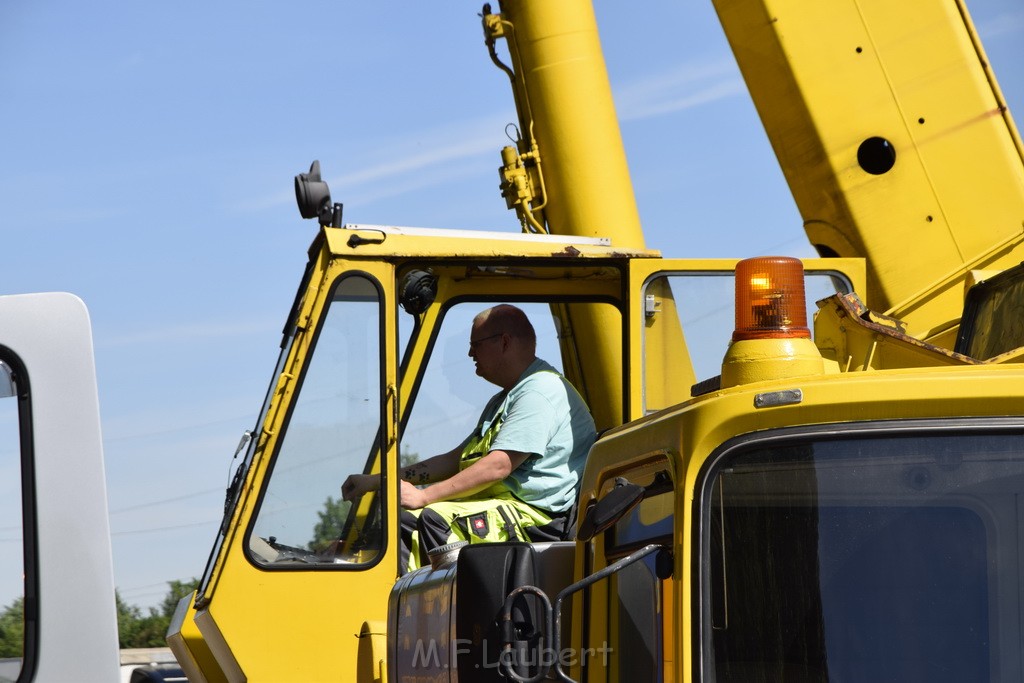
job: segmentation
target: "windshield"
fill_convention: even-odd
[[[704,680],[726,681],[988,681],[1021,679],[1021,561],[1024,501],[1024,436],[1014,433],[907,434],[870,437],[854,435],[731,450],[718,460],[706,481],[702,501],[702,624]]]

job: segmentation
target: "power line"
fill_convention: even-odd
[[[180,496],[142,503],[109,511],[109,514],[112,515],[160,505],[173,502],[177,502],[188,499],[211,494],[223,494],[224,489],[209,489],[187,494]]]
[[[180,583],[186,584],[194,580],[196,577],[186,577],[184,578],[172,579],[158,583],[144,585],[125,588],[118,587],[117,590],[122,596],[140,591],[146,591],[146,594],[154,594],[156,588],[166,591],[169,585],[176,581]]]
[[[218,520],[212,520],[178,525],[123,531],[112,531],[110,536],[118,536],[135,535],[175,530],[216,524]]]
[[[251,416],[242,417],[243,416],[224,418],[203,423],[192,424],[164,430],[159,430],[109,437],[105,435],[103,439],[104,443],[114,443],[129,440],[147,438],[157,436],[165,436],[181,432],[206,428],[225,424],[231,422],[236,422],[245,419],[252,420]]]

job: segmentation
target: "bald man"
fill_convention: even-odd
[[[596,437],[595,425],[586,404],[570,383],[550,365],[536,356],[536,334],[524,311],[511,305],[499,305],[479,313],[472,323],[468,354],[475,362],[476,374],[502,389],[488,401],[473,432],[458,447],[403,469],[400,493],[403,535],[403,570],[420,566],[432,548],[459,540],[474,542],[517,540],[560,540],[566,533],[586,456]],[[377,475],[351,475],[342,486],[343,497],[349,501],[380,485]]]

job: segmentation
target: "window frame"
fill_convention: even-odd
[[[705,268],[683,269],[676,264],[666,264],[665,269],[653,271],[645,275],[640,285],[638,306],[646,317],[646,301],[647,293],[656,281],[665,280],[671,287],[676,279],[716,278],[727,281],[732,285],[735,281],[734,261],[727,268],[724,264],[720,269]],[[842,289],[836,288],[836,294],[847,294],[855,291],[856,278],[840,269],[834,268],[822,268],[812,261],[805,259],[804,272],[805,287],[810,278],[831,278],[834,283],[842,283]],[[648,367],[647,357],[648,333],[646,327],[641,327],[639,380],[641,384],[641,410],[644,415],[662,410],[670,406],[648,407],[647,389]],[[694,367],[695,382],[699,384],[714,378],[716,373],[706,376],[696,374],[698,370],[694,352],[698,345],[694,344],[692,348],[687,349]],[[721,357],[726,353],[726,345],[722,346],[717,357],[719,370]],[[732,319],[734,302],[729,300],[727,315]],[[679,320],[680,327],[685,334],[688,329],[681,314]],[[814,301],[807,301],[804,306],[812,313]],[[813,316],[808,317],[813,339]],[[674,295],[678,296],[674,289]]]
[[[782,428],[735,437],[714,449],[701,465],[695,480],[691,516],[693,523],[691,568],[693,579],[690,589],[692,597],[691,619],[693,624],[692,657],[692,672],[695,680],[710,680],[715,670],[713,646],[710,635],[713,617],[711,613],[710,512],[714,481],[725,460],[755,449],[786,446],[811,442],[832,440],[877,439],[906,436],[967,436],[1009,434],[1024,435],[1024,418],[1012,417],[941,418],[842,423]]]
[[[22,542],[21,547],[23,577],[22,588],[23,610],[23,630],[21,668],[16,681],[20,683],[34,679],[39,660],[40,629],[38,604],[40,579],[38,561],[38,523],[35,498],[36,487],[34,433],[33,428],[31,383],[27,367],[18,354],[8,347],[0,343],[0,358],[10,369],[17,393],[13,398],[17,402],[18,420],[18,457],[20,465],[21,517]]]
[[[482,294],[460,293],[442,301],[433,325],[426,330],[430,333],[423,342],[425,362],[418,366],[414,375],[409,373],[413,350],[424,334],[424,327],[417,317],[405,346],[399,366],[400,394],[404,392],[409,381],[408,398],[401,404],[398,431],[399,462],[401,457],[401,446],[408,423],[416,407],[416,400],[434,355],[440,332],[451,309],[457,306],[468,304],[479,304],[484,308],[502,303],[551,305],[556,304],[601,304],[610,306],[619,313],[624,347],[628,343],[626,302],[613,299],[604,296],[582,297],[578,295],[538,294]],[[628,397],[627,378],[624,378],[621,399],[625,413]],[[559,364],[564,368],[564,358],[559,357]]]
[[[249,541],[253,534],[280,456],[281,448],[286,441],[293,414],[312,364],[307,361],[315,356],[322,332],[335,302],[334,298],[343,281],[356,277],[364,279],[377,292],[378,326],[378,382],[381,389],[387,387],[387,321],[388,311],[386,291],[377,275],[367,270],[351,269],[340,272],[327,289],[324,304],[306,348],[306,358],[295,384],[272,451],[269,458],[260,488],[242,538],[241,546],[246,560],[259,571],[274,572],[368,571],[382,562],[388,550],[392,535],[387,531],[389,527],[388,500],[390,484],[385,458],[387,453],[387,392],[382,391],[379,397],[379,419],[377,432],[367,456],[368,462],[373,460],[375,452],[382,460],[381,467],[382,482],[379,500],[373,503],[381,508],[381,546],[372,560],[362,563],[342,563],[290,564],[277,565],[264,562],[254,556],[250,548]],[[293,342],[290,346],[293,354],[299,349]],[[277,384],[278,376],[274,376],[271,392]],[[342,482],[338,481],[339,491]]]

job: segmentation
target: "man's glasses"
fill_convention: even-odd
[[[479,344],[485,341],[499,337],[503,336],[503,333],[500,333],[492,335],[486,337],[475,340],[470,340],[469,345],[471,350],[475,350]]]

